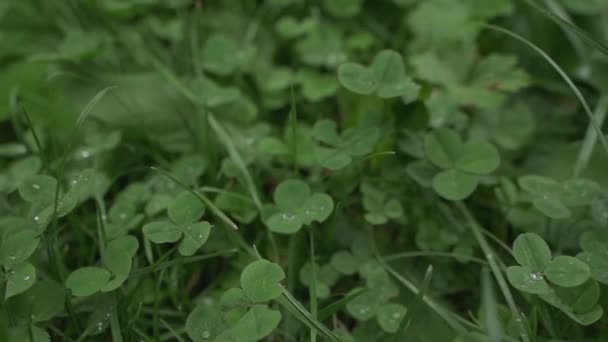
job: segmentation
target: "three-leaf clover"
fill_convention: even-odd
[[[403,208],[400,202],[394,198],[389,198],[388,194],[373,186],[367,182],[363,182],[361,185],[361,191],[363,194],[363,198],[362,203],[367,212],[364,216],[367,222],[375,225],[379,225],[387,223],[389,219],[400,219],[403,215]]]
[[[435,175],[432,181],[432,186],[439,195],[449,200],[461,200],[472,194],[478,185],[480,177],[494,171],[500,165],[500,158],[498,152],[490,143],[479,141],[472,141],[463,143],[459,135],[451,129],[439,128],[427,135],[424,142],[424,149],[427,159],[443,171]]]
[[[363,95],[375,94],[381,98],[392,98],[407,95],[417,94],[419,90],[419,86],[406,74],[404,63],[402,57],[398,52],[391,50],[383,50],[374,57],[371,67],[366,67],[356,63],[348,62],[341,65],[338,70],[338,78],[341,84],[350,91]]]
[[[192,193],[186,191],[179,194],[169,205],[167,210],[170,221],[157,221],[146,224],[143,228],[144,236],[154,243],[174,243],[181,239],[178,250],[181,255],[188,256],[192,255],[207,241],[212,227],[210,223],[205,221],[199,221],[205,211],[205,207],[199,199]]]
[[[564,219],[570,217],[572,213],[570,208],[591,205],[600,194],[600,186],[595,182],[585,179],[580,178],[570,179],[562,183],[550,178],[536,175],[527,175],[519,178],[518,182],[521,188],[531,196],[531,201],[535,208],[550,218],[559,219]]]
[[[550,248],[541,237],[532,233],[527,233],[519,235],[513,245],[513,255],[520,266],[511,266],[507,268],[507,276],[510,283],[520,291],[539,295],[545,301],[561,310],[574,320],[582,324],[589,324],[598,319],[596,302],[598,298],[596,294],[597,283],[590,279],[591,275],[590,267],[580,259],[568,256],[557,256],[552,259]]]
[[[128,235],[116,239],[109,242],[102,254],[103,255],[102,262],[105,267],[89,266],[77,269],[68,276],[65,283],[67,288],[71,290],[73,295],[79,297],[84,297],[92,295],[100,291],[105,292],[113,291],[121,286],[128,279],[132,264],[132,259],[135,255],[139,247],[138,240],[132,236]]]
[[[274,192],[274,200],[276,207],[276,212],[265,221],[269,229],[278,233],[289,234],[293,234],[300,230],[303,225],[309,225],[314,221],[321,223],[327,219],[333,210],[334,204],[333,199],[325,193],[318,192],[312,193],[310,187],[304,181],[292,179],[285,181],[278,185]]]
[[[336,170],[341,169],[349,165],[355,157],[360,157],[372,152],[375,145],[380,137],[380,133],[377,127],[369,127],[365,128],[355,127],[344,130],[342,134],[338,134],[335,121],[324,119],[316,122],[313,128],[313,137],[324,145],[317,147],[317,159],[322,166],[331,170]]]

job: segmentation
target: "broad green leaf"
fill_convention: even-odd
[[[254,304],[249,310],[229,331],[231,336],[237,341],[247,342],[260,341],[272,333],[278,326],[281,320],[282,316],[280,311],[269,309],[267,305],[261,304]]]
[[[222,318],[222,312],[210,306],[204,305],[199,305],[191,312],[186,321],[186,331],[189,337],[195,342],[205,342],[214,341],[222,332],[225,328],[225,324]]]
[[[254,302],[267,302],[280,296],[282,291],[282,286],[279,282],[285,278],[285,274],[280,266],[266,260],[257,260],[247,266],[242,273],[240,279],[241,286],[248,298]]]
[[[26,262],[16,265],[10,270],[6,274],[6,287],[5,298],[7,299],[14,296],[26,291],[33,286],[36,280],[36,271],[33,265],[27,262]]]
[[[507,277],[512,286],[523,292],[538,294],[548,293],[551,290],[545,279],[542,273],[533,271],[532,269],[526,266],[511,266],[507,268]]]
[[[239,48],[233,40],[225,35],[221,34],[213,34],[206,42],[203,49],[201,57],[202,59],[203,65],[207,70],[220,75],[228,75],[235,71],[239,67],[238,54]]]
[[[478,180],[477,176],[469,174],[456,170],[449,170],[439,173],[434,177],[432,185],[434,190],[442,197],[449,200],[461,200],[466,198],[474,192],[478,184]]]
[[[347,89],[355,93],[362,95],[369,95],[375,92],[378,86],[378,82],[373,72],[368,68],[355,63],[343,63],[338,70],[338,78],[341,84]]]
[[[302,219],[305,224],[309,224],[315,221],[320,223],[326,220],[332,212],[334,207],[334,203],[332,198],[328,195],[324,193],[315,193],[310,196],[301,209]]]
[[[368,290],[347,303],[346,308],[348,313],[354,318],[359,321],[367,321],[372,318],[377,314],[377,311],[383,302],[382,297],[377,290]]]
[[[577,257],[588,265],[590,269],[591,277],[601,283],[608,285],[608,257],[605,252],[582,252]]]
[[[52,177],[43,175],[38,175],[27,178],[20,184],[18,190],[22,198],[29,202],[41,205],[48,205],[54,202],[57,183],[56,179]]]
[[[23,293],[12,298],[10,304],[10,310],[16,317],[20,317],[24,319],[30,319],[34,322],[42,322],[47,321],[55,317],[64,310],[66,292],[64,287],[60,284],[50,279],[40,279],[30,289]]]
[[[376,79],[377,87],[376,91],[378,96],[381,98],[389,98],[401,96],[410,92],[417,87],[406,75],[405,68],[402,57],[398,52],[391,50],[383,50],[376,55],[372,63],[371,69]]]
[[[543,272],[551,261],[551,250],[544,240],[538,235],[531,233],[526,233],[518,235],[513,244],[513,256],[520,265],[529,267],[534,272]]]
[[[392,334],[397,332],[402,320],[406,314],[407,310],[403,305],[395,303],[388,303],[380,307],[377,312],[377,319],[378,323],[382,329],[384,331]]]
[[[106,283],[107,283],[111,276],[110,272],[102,268],[96,267],[83,267],[72,272],[66,280],[66,287],[71,290],[73,295],[77,297],[84,297],[92,295],[101,290]]]
[[[288,211],[297,211],[303,206],[310,195],[310,187],[303,181],[293,179],[291,180],[284,181],[277,186],[274,193],[274,202],[282,209]]]
[[[330,261],[332,266],[339,272],[345,275],[352,275],[356,272],[357,268],[357,261],[351,253],[347,251],[340,251],[333,254]]]
[[[195,222],[201,218],[205,211],[205,207],[203,204],[195,195],[188,191],[184,191],[177,196],[168,206],[168,215],[172,222],[181,226],[188,225]]]
[[[590,278],[590,270],[588,265],[576,258],[568,256],[557,256],[550,263],[545,270],[546,277],[554,284],[564,287],[575,287],[583,284]]]
[[[33,341],[30,338],[30,327],[24,325],[19,326],[13,326],[8,329],[8,341],[30,342],[49,342],[51,341],[48,333],[44,330],[34,325],[31,325],[31,330],[33,337]]]
[[[179,228],[175,225],[169,222],[164,222],[160,221],[158,222],[154,222],[147,224],[143,227],[143,232],[144,236],[150,240],[155,243],[171,243],[175,242],[179,240],[182,234]]]
[[[563,219],[567,218],[571,216],[571,212],[569,208],[565,206],[562,202],[557,199],[549,197],[539,197],[533,199],[533,205],[540,211],[544,214],[554,219]]]
[[[244,292],[241,288],[231,288],[222,294],[220,301],[220,305],[225,309],[233,309],[243,307],[251,306],[251,302]]]
[[[39,244],[40,240],[36,231],[28,229],[24,230],[14,231],[13,232],[4,236],[0,245],[0,264],[7,268],[10,268],[27,260],[35,251]]]
[[[300,230],[303,225],[303,220],[299,214],[295,214],[288,212],[280,212],[276,213],[269,217],[266,223],[269,229],[275,232],[285,234],[291,234],[295,233]]]
[[[432,180],[437,173],[437,169],[432,165],[428,161],[423,160],[411,162],[407,165],[406,170],[407,174],[420,185],[424,187],[432,187]]]
[[[521,188],[533,195],[544,196],[559,198],[562,193],[562,186],[556,181],[550,178],[534,175],[527,175],[519,178],[518,182]]]
[[[564,182],[563,187],[562,199],[565,204],[569,206],[583,206],[590,205],[600,194],[601,189],[598,183],[585,179],[571,179]]]
[[[453,167],[460,156],[463,144],[461,139],[456,132],[450,129],[440,128],[435,130],[431,133],[426,135],[424,142],[424,148],[425,154],[428,160],[440,168],[449,168]]]
[[[178,250],[181,255],[186,256],[190,256],[194,254],[207,240],[210,234],[211,229],[212,225],[207,222],[200,222],[189,225],[182,229],[183,233],[183,239],[180,244]]]
[[[455,162],[455,167],[459,170],[476,174],[483,175],[493,172],[500,164],[500,160],[498,152],[491,144],[484,142],[470,142],[463,145]]]
[[[337,131],[337,126],[335,121],[327,119],[323,119],[317,121],[313,127],[312,132],[313,137],[317,140],[329,145],[335,146],[341,144],[341,138]]]
[[[560,287],[556,287],[555,290],[556,295],[565,303],[572,308],[573,312],[577,314],[583,314],[593,310],[594,306],[597,304],[600,297],[600,288],[597,282],[593,280],[589,280],[580,286],[566,288]]]

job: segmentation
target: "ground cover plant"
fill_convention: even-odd
[[[0,341],[172,341],[217,342],[276,341],[608,341],[608,321],[603,312],[608,304],[608,143],[602,131],[608,107],[608,0],[67,0],[0,1]]]

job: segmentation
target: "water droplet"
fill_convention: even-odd
[[[77,179],[73,179],[71,182],[72,185],[76,185],[78,182],[78,180]]]
[[[98,322],[97,325],[97,327],[98,331],[102,331],[103,329],[103,324],[102,322]]]
[[[203,237],[202,233],[201,235],[200,233],[198,236],[199,239],[202,239]]]
[[[201,335],[203,339],[209,339],[211,337],[211,333],[209,331],[205,330],[201,333],[203,334]]]
[[[31,314],[30,318],[31,316],[31,320],[36,320],[37,318],[38,317],[34,314]]]
[[[110,313],[106,313],[105,317],[108,318],[110,318]]]
[[[359,313],[362,315],[364,315],[368,313],[369,309],[364,307],[364,308],[359,309]]]
[[[32,276],[28,275],[24,277],[23,280],[23,281],[27,281],[31,279],[31,277]]]
[[[392,317],[395,319],[399,319],[401,316],[402,315],[398,312],[394,312]]]
[[[40,190],[40,185],[34,183],[33,185],[32,183],[32,188],[36,190]]]
[[[40,218],[38,217],[40,216],[35,216],[34,219],[34,221],[38,222]]]
[[[287,221],[291,221],[295,219],[295,215],[288,213],[283,213],[282,215],[282,219]]]
[[[7,258],[10,258],[8,259],[12,261],[16,260],[16,256],[15,255],[11,255]]]
[[[84,159],[89,158],[91,154],[89,150],[82,150],[80,154],[80,157]]]
[[[535,281],[539,281],[544,279],[543,275],[542,274],[538,272],[535,272],[530,274],[530,278]]]
[[[125,220],[127,218],[127,214],[125,213],[121,213],[119,216],[121,220]]]

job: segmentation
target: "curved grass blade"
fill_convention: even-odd
[[[587,102],[582,94],[571,79],[555,61],[551,57],[535,44],[514,32],[504,28],[489,24],[483,25],[489,29],[490,29],[507,35],[523,43],[531,48],[539,54],[553,67],[572,90],[580,102],[591,123],[596,131],[605,150],[608,154],[608,143],[602,133],[600,125],[596,121],[592,112]]]
[[[493,286],[489,269],[484,267],[482,270],[481,284],[482,296],[482,303],[486,320],[486,327],[489,341],[494,342],[500,342],[503,335],[503,328],[498,316],[498,308]]]
[[[403,317],[398,331],[393,337],[393,342],[397,342],[405,340],[405,334],[410,326],[414,316],[420,309],[423,302],[423,298],[425,294],[428,290],[432,277],[433,269],[432,265],[429,265],[425,273],[425,276],[420,290],[412,300],[408,306],[408,309]]]
[[[90,114],[99,101],[106,95],[108,91],[112,89],[117,88],[117,86],[110,86],[105,88],[100,91],[89,101],[85,107],[81,112],[76,122],[77,127],[80,127],[82,124]]]
[[[553,21],[557,24],[561,26],[566,26],[579,36],[585,41],[594,47],[607,56],[608,56],[608,45],[598,41],[594,38],[588,33],[576,25],[564,19],[559,16],[552,13],[543,7],[539,5],[533,0],[524,0],[524,2],[536,10],[549,19]]]
[[[311,314],[295,299],[287,289],[283,288],[282,291],[283,295],[276,300],[293,314],[304,324],[312,329],[315,329],[318,333],[322,335],[326,338],[331,341],[340,342],[340,340],[334,335],[332,331],[316,319],[312,318]]]
[[[368,290],[364,288],[359,288],[350,292],[344,297],[329,304],[323,308],[318,312],[318,320],[322,322],[328,319],[333,315],[346,306],[349,302],[353,300],[366,291]]]

